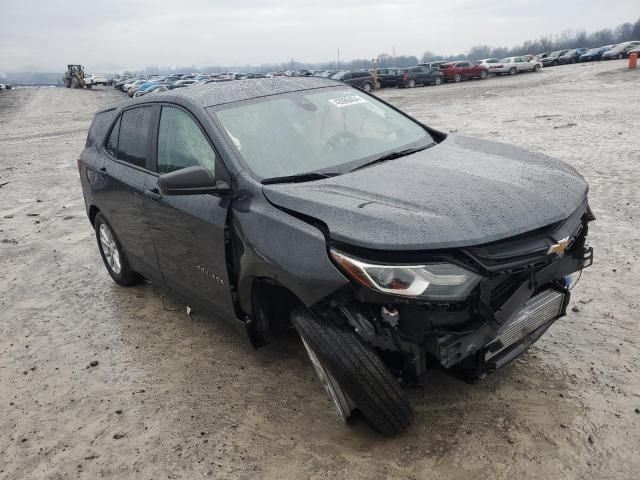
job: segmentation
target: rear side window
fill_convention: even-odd
[[[152,116],[153,109],[149,107],[139,107],[133,109],[127,110],[121,115],[117,153],[117,159],[139,167],[146,168],[148,155],[148,142],[149,128]]]
[[[120,117],[119,117],[113,128],[106,144],[105,149],[109,154],[115,158],[117,157],[118,138],[120,127]]]
[[[215,162],[216,156],[205,135],[189,114],[178,108],[162,106],[158,136],[158,148],[157,152],[158,172],[162,174],[167,173],[191,166],[201,166],[209,169],[215,178]]]

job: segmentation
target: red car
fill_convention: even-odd
[[[451,81],[458,82],[464,79],[469,79],[476,78],[487,79],[489,71],[488,68],[478,63],[475,63],[463,61],[451,62],[440,66],[440,69],[443,74],[445,81]]]

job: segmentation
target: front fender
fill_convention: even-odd
[[[252,289],[254,281],[259,278],[268,278],[287,288],[306,306],[312,306],[349,282],[338,270],[329,259],[325,237],[319,229],[273,206],[260,194],[260,198],[246,198],[236,200],[232,205],[231,224],[233,243],[233,263],[237,280],[238,298],[241,310],[249,315],[252,310]]]

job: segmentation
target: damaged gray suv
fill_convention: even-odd
[[[131,285],[145,278],[173,290],[192,306],[233,323],[257,348],[293,325],[342,421],[358,410],[378,432],[391,436],[408,428],[414,416],[402,386],[428,382],[428,372],[436,367],[473,381],[500,368],[526,351],[568,309],[570,275],[592,264],[592,250],[586,244],[587,226],[594,218],[587,201],[588,184],[574,169],[559,161],[509,145],[441,133],[426,126],[369,93],[329,80],[313,78],[279,78],[208,84],[127,101],[96,114],[78,165],[88,214],[108,273],[119,285]]]

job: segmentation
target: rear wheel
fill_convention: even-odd
[[[306,308],[298,308],[292,314],[292,322],[302,339],[304,345],[317,373],[336,409],[338,417],[345,422],[357,407],[372,427],[381,433],[389,436],[401,433],[412,423],[414,415],[405,394],[398,383],[388,371],[375,351],[369,347],[347,326],[339,326],[319,317]]]
[[[106,220],[102,213],[98,213],[95,218],[94,223],[99,250],[106,268],[114,281],[118,284],[124,286],[132,285],[141,281],[142,277],[131,269],[129,265],[121,245],[117,239],[113,230]]]
[[[517,69],[515,67],[511,67],[513,68],[510,68],[508,73],[510,74],[508,75],[515,75],[517,73]]]
[[[538,72],[540,69],[540,65],[538,64],[536,64],[533,69],[534,72]]]
[[[410,88],[414,88],[416,85],[416,83],[414,79],[411,79],[408,83],[408,87]]]

